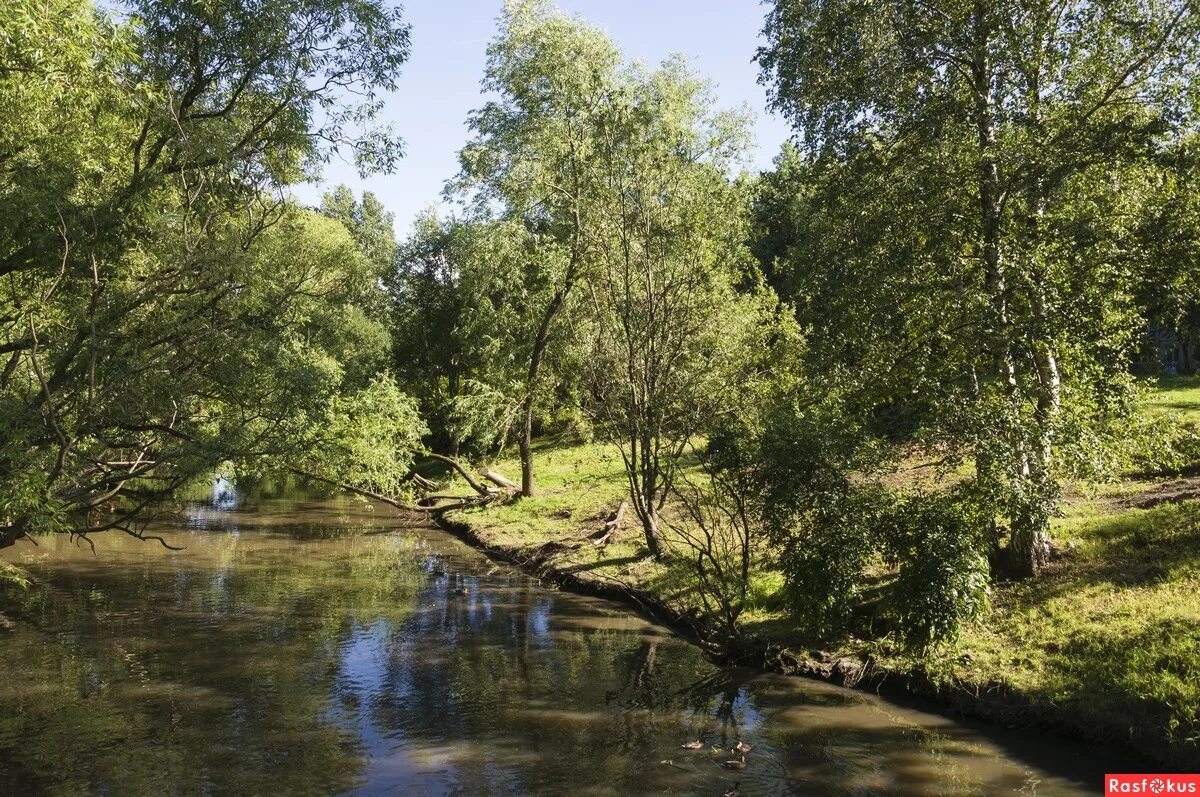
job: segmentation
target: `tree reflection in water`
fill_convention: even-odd
[[[715,668],[695,648],[608,603],[555,592],[508,568],[492,563],[434,529],[407,527],[381,510],[351,500],[232,500],[224,489],[164,530],[187,549],[176,554],[123,537],[102,538],[95,556],[61,538],[5,552],[42,582],[27,592],[5,592],[0,605],[11,627],[0,631],[0,665],[9,676],[0,688],[0,794],[217,794],[446,793],[720,794],[737,782],[744,794],[1031,794],[1089,794],[1103,765],[1069,744],[1037,742],[1035,751],[1000,733],[987,736],[952,722],[823,685]],[[718,766],[740,737],[755,745],[746,770],[731,774]],[[682,751],[681,743],[701,737],[709,747]]]

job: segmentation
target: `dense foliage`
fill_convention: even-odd
[[[811,369],[838,377],[866,436],[912,441],[947,462],[946,476],[962,465],[971,469],[968,494],[982,501],[983,513],[954,510],[992,527],[982,538],[973,523],[963,528],[1011,575],[1028,576],[1046,564],[1051,552],[1048,532],[1065,477],[1103,473],[1114,423],[1127,415],[1144,310],[1138,295],[1154,262],[1145,245],[1145,211],[1162,185],[1165,157],[1195,126],[1191,76],[1200,44],[1197,15],[1191,3],[957,2],[885,3],[777,1],[766,18],[767,45],[758,55],[774,106],[794,120],[800,148],[786,150],[765,185],[757,213],[766,236],[758,248],[776,282],[793,297],[810,340]]]
[[[287,192],[340,150],[365,171],[388,168],[402,152],[399,139],[374,121],[408,54],[409,28],[384,0],[138,0],[120,14],[81,0],[15,0],[0,10],[0,547],[29,534],[120,529],[139,536],[144,512],[190,480],[227,466],[246,474],[288,473],[369,493],[400,494],[422,449],[486,460],[513,443],[520,453],[522,499],[535,497],[534,437],[566,432],[614,445],[646,554],[688,563],[704,603],[733,638],[759,568],[778,570],[791,614],[813,636],[892,634],[914,649],[952,638],[985,607],[993,580],[1034,576],[1055,553],[1049,530],[1066,481],[1103,478],[1121,469],[1172,470],[1194,461],[1200,435],[1174,424],[1131,422],[1138,370],[1153,367],[1146,325],[1172,329],[1185,346],[1200,338],[1200,217],[1195,74],[1200,23],[1192,3],[773,0],[757,58],[773,105],[796,129],[767,174],[745,174],[749,118],[716,108],[709,85],[676,56],[653,68],[628,61],[604,32],[542,0],[506,1],[487,52],[482,100],[446,191],[454,212],[423,214],[399,244],[380,200],[337,187],[315,208],[299,208]]]
[[[203,4],[154,0],[131,4],[128,16],[101,10],[85,0],[19,1],[0,8],[0,280],[0,353],[0,546],[42,531],[89,533],[113,528],[139,535],[145,510],[187,481],[227,462],[247,471],[286,465],[390,489],[406,471],[423,426],[383,369],[388,361],[388,329],[371,310],[385,260],[357,243],[344,224],[290,205],[281,192],[339,148],[349,148],[364,168],[388,164],[398,153],[398,140],[369,123],[378,109],[376,92],[390,88],[408,50],[408,27],[378,0],[307,0]]]

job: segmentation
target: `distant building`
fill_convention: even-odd
[[[1151,324],[1147,330],[1149,356],[1144,367],[1146,371],[1163,375],[1193,374],[1196,370],[1197,359],[1194,345],[1181,340],[1177,334],[1169,328]]]

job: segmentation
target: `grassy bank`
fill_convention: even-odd
[[[1034,580],[996,588],[989,614],[968,629],[959,647],[914,664],[925,667],[935,681],[974,690],[1002,685],[1027,698],[1046,719],[1131,745],[1158,759],[1183,766],[1200,764],[1200,573],[1200,505],[1191,500],[1144,509],[1116,508],[1110,512],[1065,517],[1057,524],[1056,539],[1074,547],[1071,555]],[[886,665],[904,667],[906,661],[886,661]]]
[[[1033,581],[996,586],[988,612],[954,645],[914,658],[883,640],[829,643],[821,654],[798,634],[776,593],[783,579],[770,571],[755,574],[752,606],[744,618],[747,635],[770,645],[774,663],[840,680],[903,684],[973,713],[1007,722],[1053,725],[1080,735],[1117,742],[1177,768],[1200,768],[1200,499],[1200,481],[1193,479],[1128,480],[1091,490],[1071,489],[1054,535],[1069,553]],[[590,539],[624,497],[627,487],[618,451],[600,444],[542,444],[536,455],[540,494],[532,499],[451,513],[450,519],[468,528],[478,543],[538,569],[568,578],[573,586],[609,588],[651,598],[677,618],[694,618],[701,614],[685,574],[646,557],[640,531],[629,517],[612,543],[598,548]],[[1155,396],[1150,412],[1179,412],[1182,405],[1200,416],[1200,382],[1175,384]],[[520,470],[513,459],[496,463],[503,472]],[[829,666],[844,659],[852,665]]]

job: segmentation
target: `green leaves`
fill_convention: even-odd
[[[400,142],[372,123],[381,108],[375,95],[394,88],[399,69],[409,53],[409,28],[398,9],[377,0],[222,0],[214,3],[191,0],[146,0],[134,4],[141,30],[141,58],[137,67],[147,81],[164,87],[171,100],[154,121],[163,127],[148,134],[142,155],[149,161],[156,159],[155,148],[162,142],[171,159],[168,169],[189,169],[237,161],[242,179],[283,185],[300,177],[303,170],[324,161],[339,148],[350,150],[362,166],[387,165],[399,151]],[[187,136],[171,137],[164,128],[173,123],[182,127]]]
[[[136,530],[131,524],[147,506],[224,461],[253,469],[306,452],[305,445],[356,418],[372,430],[372,450],[407,456],[421,427],[408,405],[376,383],[389,349],[387,331],[377,320],[383,262],[390,259],[390,230],[380,207],[366,198],[345,224],[283,203],[277,192],[337,147],[356,148],[359,134],[370,135],[374,92],[389,87],[407,53],[407,28],[396,11],[372,0],[216,0],[150,0],[133,6],[128,22],[83,0],[7,3],[0,11],[2,61],[16,68],[0,71],[0,505],[0,546],[30,532]],[[385,472],[377,461],[356,471],[330,457],[327,467],[393,486],[403,458]],[[351,396],[377,404],[371,413],[343,404]],[[342,105],[352,96],[364,97],[366,105]]]
[[[1030,558],[1017,568],[1029,574],[1045,560],[1045,534],[1065,475],[1096,475],[1112,464],[1088,450],[1131,405],[1129,371],[1142,324],[1136,298],[1151,256],[1137,227],[1159,177],[1156,152],[1187,132],[1197,110],[1181,90],[1200,51],[1200,22],[1191,3],[1006,3],[947,0],[921,4],[777,0],[766,20],[767,45],[758,56],[776,108],[791,116],[803,138],[800,152],[784,151],[776,174],[762,180],[757,223],[767,236],[758,253],[774,283],[788,290],[810,339],[810,364],[815,372],[841,371],[855,411],[877,435],[919,443],[971,461],[995,517],[1012,522],[1013,549]]]
[[[394,495],[403,492],[406,476],[415,457],[422,449],[421,437],[428,431],[418,414],[415,402],[401,391],[391,377],[377,377],[360,390],[335,396],[330,402],[320,423],[305,431],[310,440],[306,450],[298,455],[290,454],[281,464],[285,466],[292,464],[340,483],[362,487],[384,494]]]
[[[986,534],[989,518],[986,511],[967,491],[955,490],[939,494],[911,494],[901,497],[886,516],[877,521],[887,560],[896,568],[897,576],[891,587],[887,611],[894,616],[897,629],[906,645],[919,650],[938,642],[954,641],[963,623],[980,617],[987,605],[990,580]]]

